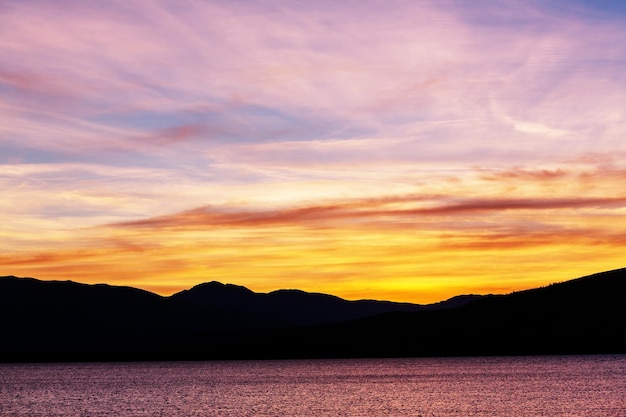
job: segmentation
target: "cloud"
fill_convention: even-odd
[[[193,108],[211,108],[219,113],[219,132],[233,132],[228,139],[270,142],[277,134],[302,135],[304,125],[323,140],[336,138],[338,132],[377,138],[383,145],[389,133],[406,137],[435,122],[466,121],[453,130],[430,130],[428,136],[469,149],[501,147],[504,140],[515,150],[521,150],[514,134],[498,123],[498,115],[518,122],[512,124],[533,137],[547,137],[556,147],[565,132],[599,129],[598,118],[606,122],[595,103],[611,101],[613,126],[624,118],[623,106],[618,103],[625,86],[615,83],[616,53],[607,56],[605,47],[623,27],[600,28],[595,22],[560,16],[531,5],[521,8],[501,3],[492,19],[478,19],[479,15],[461,4],[449,4],[400,2],[397,8],[381,9],[376,2],[364,2],[347,14],[337,4],[297,5],[274,2],[264,5],[191,2],[180,8],[153,2],[137,2],[130,5],[112,2],[106,7],[92,3],[73,3],[73,7],[60,10],[45,3],[13,5],[3,16],[5,69],[3,80],[19,90],[11,96],[29,111],[51,110],[39,96],[53,92],[71,97],[71,103],[56,103],[60,111],[71,109],[79,120],[107,112],[111,115],[103,125],[113,126],[130,113],[147,111],[164,114],[183,114]],[[76,123],[73,143],[96,142],[87,127]],[[120,142],[132,142],[132,136],[111,132]],[[489,125],[487,136],[502,138],[491,144],[482,130]],[[179,120],[163,130],[187,124]],[[135,128],[144,129],[140,120],[136,120]],[[535,153],[542,152],[534,140]],[[463,155],[451,156],[464,162]],[[124,152],[132,145],[118,147]],[[573,112],[577,117],[562,117]]]
[[[382,224],[398,221],[407,224],[420,217],[476,216],[523,210],[538,212],[546,210],[589,209],[618,209],[626,206],[626,197],[596,198],[549,198],[527,199],[504,198],[492,199],[449,199],[432,197],[402,196],[341,202],[335,204],[286,209],[233,211],[228,209],[217,209],[213,207],[202,207],[170,215],[113,224],[108,226],[124,228],[177,229],[224,227],[260,227],[276,225],[334,225],[339,227],[365,221],[378,222]],[[418,207],[396,208],[396,204],[418,204]]]
[[[481,176],[482,180],[495,181],[521,180],[540,181],[559,181],[571,176],[573,174],[562,168],[550,169],[530,169],[518,167],[515,167],[511,169],[502,171],[486,171]]]
[[[196,138],[202,133],[202,127],[197,125],[181,125],[161,130],[147,137],[147,140],[152,143],[159,145],[170,145]]]

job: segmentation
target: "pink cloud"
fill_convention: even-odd
[[[75,101],[71,108],[83,118],[113,109],[121,115],[133,111],[185,113],[186,109],[210,106],[228,111],[227,104],[239,101],[303,117],[314,115],[318,125],[332,120],[338,133],[345,125],[357,126],[384,144],[387,136],[414,137],[428,151],[437,142],[447,141],[452,148],[510,150],[537,155],[562,149],[568,138],[550,138],[541,133],[563,131],[576,138],[601,132],[608,121],[613,130],[594,146],[615,147],[625,108],[618,102],[625,88],[616,78],[615,47],[605,48],[623,28],[605,27],[543,12],[532,5],[516,10],[530,22],[520,29],[519,25],[486,25],[465,17],[468,10],[431,3],[402,3],[400,7],[382,10],[374,3],[363,3],[346,14],[339,5],[271,4],[265,6],[191,2],[176,8],[152,2],[111,3],[107,7],[72,2],[72,7],[58,8],[44,4],[14,4],[2,18],[5,62],[14,86],[48,92],[40,80],[53,80],[60,92],[71,93]],[[232,108],[231,124],[260,123]],[[463,163],[481,153],[452,156]],[[533,133],[515,131],[514,126],[534,126]],[[459,124],[433,128],[433,122],[455,122]],[[511,17],[505,13],[493,17],[506,23]],[[16,79],[14,74],[29,74],[29,81]],[[35,97],[27,105],[42,110]],[[244,134],[254,141],[254,125]],[[612,110],[597,110],[608,101]],[[77,133],[87,136],[89,131],[76,127]],[[593,63],[603,59],[606,64],[601,67]]]

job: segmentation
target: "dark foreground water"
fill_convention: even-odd
[[[0,364],[0,415],[7,416],[325,416],[497,416],[501,417],[536,416],[626,417],[626,356],[573,356],[569,357],[527,357],[416,359],[196,362],[73,364]]]

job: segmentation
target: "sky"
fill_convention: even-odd
[[[280,0],[203,1],[0,0],[0,274],[139,287],[165,295],[208,281],[234,283],[262,293],[285,287],[332,294],[349,299],[381,299],[427,303],[462,294],[507,293],[626,266],[626,41],[626,5],[619,1],[543,0],[284,1]]]

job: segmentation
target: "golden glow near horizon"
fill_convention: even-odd
[[[625,266],[626,214],[626,113],[625,46],[614,41],[626,36],[626,15],[618,10],[609,13],[583,1],[550,8],[542,2],[504,2],[488,8],[436,2],[402,2],[392,9],[370,0],[348,10],[341,4],[194,2],[178,7],[148,0],[127,5],[113,1],[102,7],[70,1],[72,7],[59,8],[52,2],[9,2],[0,13],[0,240],[0,274],[132,286],[168,294],[211,280],[239,284],[262,293],[285,287],[328,293],[351,299],[371,298],[426,303],[465,293],[505,293]]]

